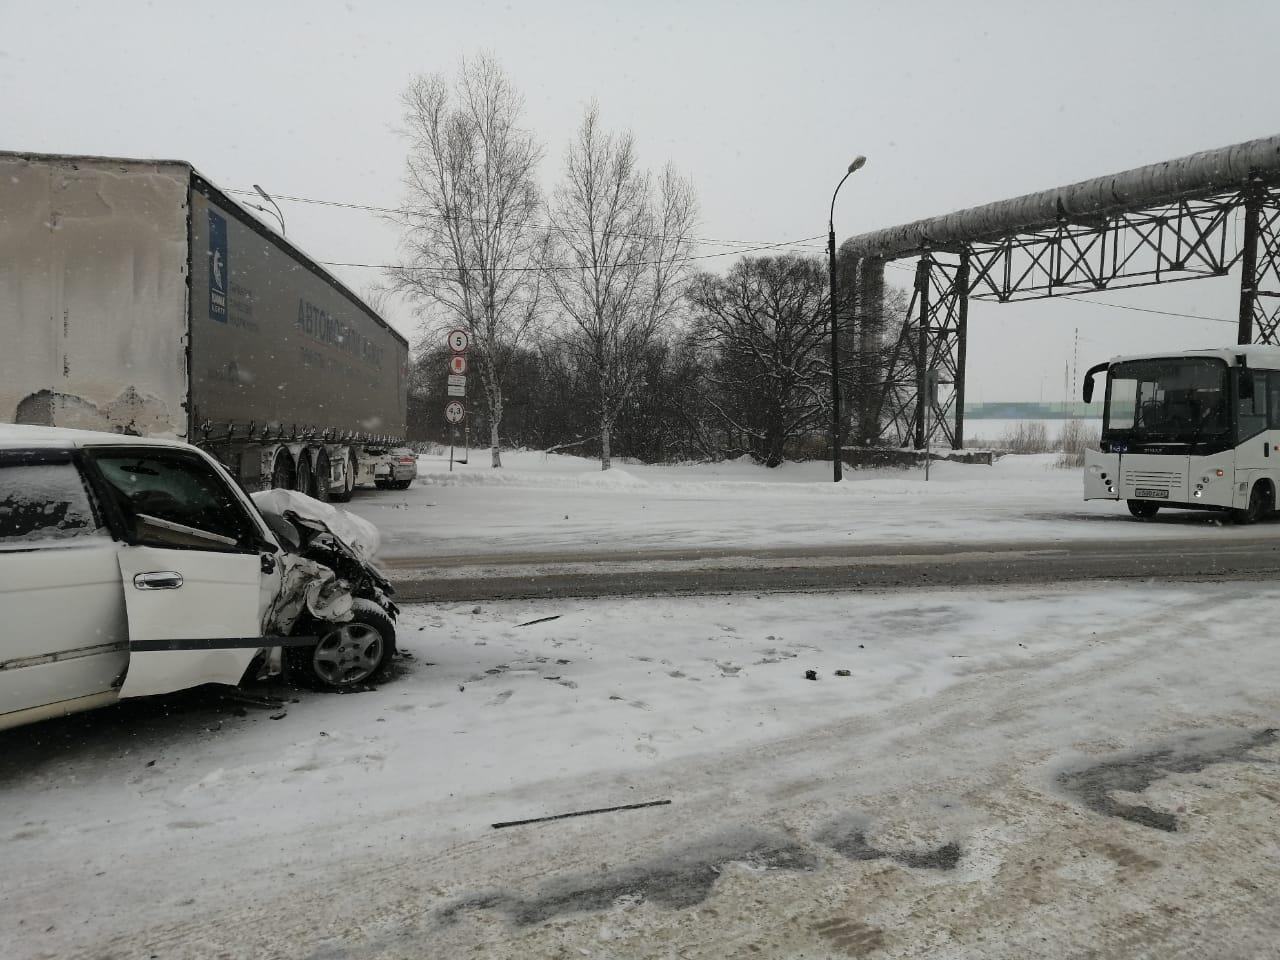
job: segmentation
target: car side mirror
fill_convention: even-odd
[[[297,553],[301,547],[301,539],[297,530],[294,525],[279,515],[272,513],[262,514],[270,530],[289,553]],[[275,549],[273,544],[271,549]]]

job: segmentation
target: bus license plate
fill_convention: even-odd
[[[1137,488],[1135,491],[1135,496],[1141,498],[1151,498],[1168,499],[1169,495],[1169,491],[1165,489]]]

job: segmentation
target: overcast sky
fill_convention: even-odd
[[[260,183],[273,193],[386,206],[397,204],[405,148],[397,133],[400,93],[415,72],[453,71],[463,54],[494,53],[527,99],[527,122],[545,144],[544,183],[554,183],[567,142],[587,100],[597,99],[606,125],[633,131],[643,160],[657,167],[669,159],[693,180],[702,206],[700,236],[768,243],[824,235],[830,194],[853,153],[870,159],[842,191],[835,216],[840,237],[1280,131],[1274,60],[1280,5],[1272,0],[1200,2],[1015,2],[645,3],[221,2],[92,2],[0,0],[0,149],[185,158],[225,189]],[[1075,302],[973,307],[969,353],[970,400],[1061,398],[1074,329],[1079,326],[1082,368],[1116,353],[1232,343],[1235,329],[1225,323],[1162,317]],[[282,201],[290,237],[318,260],[385,263],[395,258],[397,233],[371,215]],[[1235,319],[1237,277],[1107,295],[1109,302]],[[364,289],[377,271],[336,268],[355,289]],[[398,309],[392,321],[415,340],[415,319]],[[910,273],[889,271],[904,286]]]

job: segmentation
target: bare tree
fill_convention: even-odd
[[[391,306],[392,292],[388,286],[379,282],[371,282],[365,285],[361,293],[361,297],[366,305],[385,320]]]
[[[651,175],[639,167],[630,133],[617,135],[601,131],[596,105],[589,106],[566,158],[563,180],[555,193],[549,214],[556,267],[548,272],[549,284],[565,319],[564,342],[583,371],[589,371],[600,431],[602,471],[611,467],[611,432],[621,409],[643,378],[647,349],[660,339],[680,305],[697,206],[691,185],[668,167],[659,179],[656,198]]]
[[[487,406],[493,467],[500,467],[500,425],[502,420],[504,379],[510,360],[531,331],[538,314],[542,257],[546,233],[537,220],[543,204],[535,176],[542,152],[532,133],[522,127],[523,100],[494,60],[484,56],[463,62],[455,79],[437,75],[415,77],[403,97],[405,130],[410,146],[405,180],[406,200],[402,214],[404,263],[389,271],[393,289],[431,310],[439,326],[459,325],[471,333],[470,359],[480,376]]]
[[[690,286],[689,299],[694,309],[695,332],[714,354],[703,378],[714,387],[706,399],[737,444],[727,452],[746,452],[772,468],[783,462],[786,443],[823,422],[830,409],[829,364],[823,348],[827,338],[828,280],[825,265],[815,257],[779,256],[740,259],[724,277],[702,273]]]

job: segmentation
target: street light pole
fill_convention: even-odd
[[[258,194],[271,204],[275,211],[274,215],[280,223],[282,237],[286,236],[285,229],[284,218],[277,203],[274,200],[262,187],[255,183],[253,187]],[[249,205],[266,213],[272,213],[261,206]]]
[[[845,175],[841,180],[833,193],[829,215],[828,251],[829,255],[829,285],[832,411],[831,430],[833,474],[833,483],[842,480],[841,437],[841,400],[838,359],[838,333],[836,255],[834,220],[834,207],[837,196],[846,179],[865,164],[866,157],[859,155],[850,164]]]

